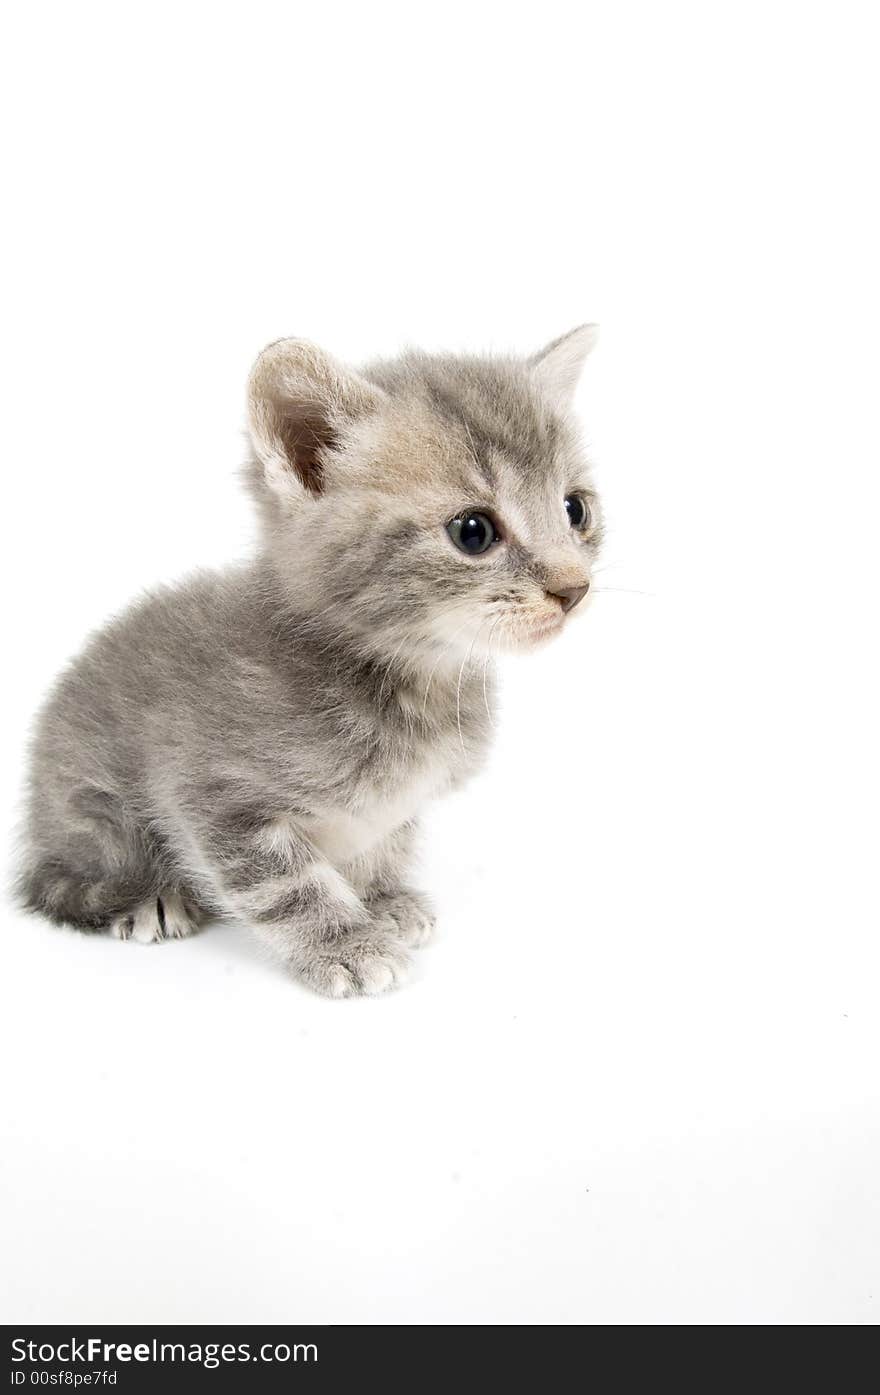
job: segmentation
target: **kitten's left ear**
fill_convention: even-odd
[[[565,410],[570,406],[585,360],[595,345],[598,337],[598,324],[586,324],[578,327],[550,343],[528,360],[533,376],[543,392],[558,409]]]
[[[324,458],[349,423],[377,409],[385,399],[383,392],[309,342],[292,338],[277,341],[262,351],[251,372],[248,390],[250,434],[267,483],[276,494],[293,500],[304,494],[319,495],[323,489]]]

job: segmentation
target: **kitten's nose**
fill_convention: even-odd
[[[585,585],[570,587],[556,587],[547,590],[547,595],[561,601],[563,611],[567,612],[574,608],[590,590],[590,584],[588,580]]]

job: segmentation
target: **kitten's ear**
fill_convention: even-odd
[[[345,424],[377,408],[384,399],[384,393],[310,343],[292,338],[275,342],[262,351],[251,372],[248,389],[248,407],[251,438],[270,488],[288,496],[305,490],[317,496],[322,490],[323,452],[334,444]]]
[[[571,402],[585,361],[598,339],[598,325],[585,323],[550,343],[528,360],[533,376],[543,392],[554,405],[561,410],[567,409]]]

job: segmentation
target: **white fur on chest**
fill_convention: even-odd
[[[331,809],[301,821],[308,836],[334,866],[342,868],[367,854],[397,829],[416,816],[427,800],[437,793],[446,782],[446,772],[438,767],[420,773],[384,796],[378,794],[366,800],[356,809]]]

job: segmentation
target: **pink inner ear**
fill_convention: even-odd
[[[300,478],[305,488],[315,495],[322,493],[323,485],[321,452],[334,444],[335,436],[324,412],[318,403],[298,402],[287,402],[282,408],[278,425],[278,433],[285,455]]]

